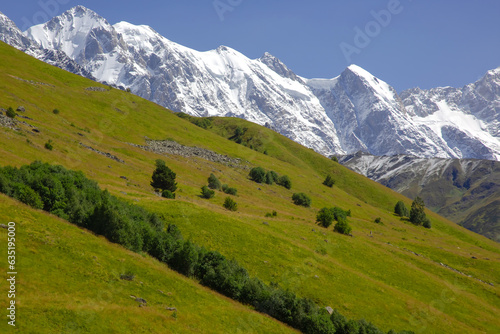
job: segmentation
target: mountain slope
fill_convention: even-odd
[[[473,231],[484,235],[496,241],[500,241],[500,208],[497,204],[500,196],[500,163],[496,161],[464,159],[427,159],[404,155],[379,157],[360,153],[339,158],[340,163],[359,173],[368,177],[410,198],[422,197],[429,208],[457,223]]]
[[[12,129],[0,126],[0,164],[20,166],[36,159],[61,164],[68,168],[80,170],[114,195],[160,214],[166,222],[176,224],[187,239],[236,260],[265,283],[276,282],[300,296],[310,298],[320,305],[336,308],[350,319],[367,319],[386,331],[390,329],[438,332],[498,332],[500,252],[498,244],[463,228],[431,212],[432,230],[414,226],[392,215],[394,204],[401,199],[410,205],[410,200],[268,129],[240,119],[216,119],[208,130],[198,127],[159,106],[128,93],[81,78],[40,62],[0,42],[0,99],[2,108],[23,105],[26,111]],[[184,156],[177,153],[158,154],[135,145],[146,145],[145,136],[158,140],[169,139],[183,145],[200,147],[241,161],[237,165],[209,160],[202,156]],[[165,200],[156,196],[149,183],[157,158],[162,158],[177,175],[178,188],[176,200]],[[320,227],[314,222],[319,208],[337,206],[352,212],[349,222],[353,228],[353,238]],[[214,173],[222,182],[238,189],[238,212],[234,213],[222,208],[226,195],[219,191],[211,201],[198,196],[210,173]],[[292,178],[292,189],[255,183],[248,179],[248,167],[261,166]],[[216,133],[231,130],[236,124],[247,129],[247,134],[261,134],[267,155],[231,141]],[[291,200],[292,193],[304,192],[312,198],[312,208],[296,207]],[[174,330],[180,332],[194,331],[180,312]],[[337,181],[332,189],[321,184],[328,173]],[[29,244],[37,235],[23,234],[21,228],[18,235]],[[39,270],[33,263],[23,271],[28,275]],[[35,313],[32,324],[44,321],[43,313]],[[43,148],[48,139],[52,141],[53,151]],[[268,218],[265,214],[277,210],[277,218]],[[34,290],[36,281],[30,280],[26,287]],[[110,322],[111,317],[101,311],[104,321]],[[14,211],[27,212],[22,207],[14,206]],[[372,222],[378,217],[382,219],[383,225]],[[51,112],[57,107],[59,114]]]
[[[294,333],[295,331],[273,320],[213,292],[169,269],[164,265],[149,257],[133,253],[53,216],[31,208],[0,194],[0,219],[4,222],[15,221],[17,230],[18,288],[16,300],[18,318],[16,329],[25,333],[117,333],[135,333],[145,331],[151,333],[194,332],[215,333],[239,331],[249,333]],[[7,248],[7,230],[0,228],[1,246]],[[132,273],[135,277],[132,281],[122,280],[119,276]],[[143,298],[148,306],[142,307],[132,296]],[[3,333],[10,333],[7,323],[3,322],[0,326]],[[8,271],[5,260],[0,266],[4,273]],[[166,309],[174,307],[175,311]]]
[[[415,109],[426,103],[426,94],[404,92],[401,99],[391,86],[357,66],[350,66],[339,77],[332,79],[305,79],[298,76],[278,59],[267,53],[259,59],[251,60],[235,50],[223,46],[207,52],[199,52],[170,41],[147,26],[138,26],[123,22],[112,25],[96,13],[82,6],[78,6],[46,23],[29,28],[25,34],[44,47],[64,52],[100,80],[118,86],[128,87],[136,94],[173,110],[196,116],[229,116],[243,118],[261,125],[267,125],[290,138],[325,155],[351,153],[361,150],[377,155],[410,154],[426,157],[475,158],[500,160],[500,144],[497,112],[492,113],[488,111],[499,103],[498,84],[485,78],[486,83],[472,84],[478,89],[466,90],[461,109],[442,107],[441,112],[423,115]],[[471,115],[466,106],[484,106]],[[441,121],[458,118],[460,122]]]

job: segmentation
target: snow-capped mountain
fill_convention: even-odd
[[[136,94],[173,110],[197,116],[229,116],[240,117],[259,124],[268,126],[296,141],[325,155],[352,153],[360,150],[378,155],[409,154],[425,157],[476,158],[500,160],[499,108],[500,102],[498,70],[489,72],[483,79],[462,89],[443,88],[427,91],[415,89],[404,92],[400,95],[389,85],[356,65],[351,65],[335,79],[308,79],[299,77],[277,58],[267,53],[259,59],[250,59],[235,50],[223,46],[211,51],[199,52],[170,41],[147,26],[138,26],[123,22],[112,25],[96,13],[82,6],[78,6],[43,24],[32,27],[25,32],[25,36],[47,49],[63,52],[100,81],[129,88]]]
[[[38,43],[24,35],[15,24],[15,23],[1,12],[0,13],[0,40],[28,54],[45,62],[71,72],[94,80],[95,78],[87,71],[75,61],[69,57],[66,53],[56,49],[51,48],[49,49],[41,47]]]
[[[376,156],[359,152],[355,154],[340,157],[339,162],[345,166],[382,184],[410,198],[421,197],[430,209],[471,230],[500,242],[500,161],[469,159],[456,159],[422,158],[407,155],[387,156]]]

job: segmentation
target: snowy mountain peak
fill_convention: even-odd
[[[44,48],[61,50],[73,59],[76,59],[85,48],[87,42],[87,38],[92,31],[113,31],[112,26],[102,17],[93,11],[82,6],[77,6],[56,17],[44,24],[37,25],[30,28],[25,32],[25,35],[41,44]]]
[[[261,58],[257,59],[264,64],[272,70],[277,73],[281,76],[287,78],[303,83],[303,80],[300,78],[291,70],[279,59],[268,52],[265,52]]]
[[[28,48],[34,43],[24,36],[13,21],[1,12],[0,13],[0,40],[10,45],[11,45],[20,50],[23,50]]]

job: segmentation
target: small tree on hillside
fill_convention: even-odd
[[[346,219],[341,219],[343,218],[339,219],[338,220],[334,227],[334,231],[335,231],[342,234],[348,235],[351,233],[352,229],[348,223]]]
[[[153,173],[152,178],[150,185],[157,191],[161,190],[162,192],[166,190],[173,194],[177,188],[177,183],[175,182],[176,174],[166,165],[164,160],[158,159],[156,162],[156,168]]]
[[[287,189],[291,189],[292,185],[290,178],[286,175],[282,175],[284,176],[279,177],[276,181],[277,184],[286,188]]]
[[[423,201],[420,197],[417,196],[413,202],[410,211],[410,215],[409,219],[413,224],[418,225],[422,225],[424,222],[426,218],[425,209],[425,205]]]
[[[212,189],[220,190],[221,188],[221,183],[216,176],[212,173],[211,173],[208,179],[208,187]]]
[[[249,174],[249,178],[250,177],[252,181],[259,183],[265,183],[266,181],[266,170],[261,167],[255,167],[253,168],[252,168]]]
[[[331,187],[335,184],[335,180],[330,176],[332,175],[328,175],[324,181],[323,184],[329,187]]]
[[[335,217],[331,209],[329,208],[324,207],[319,211],[317,215],[316,220],[320,225],[326,228],[328,228],[332,223]]]
[[[17,115],[16,113],[12,107],[10,107],[7,109],[6,116],[8,116],[9,118],[13,118]]]
[[[409,216],[409,212],[403,201],[398,201],[396,205],[395,206],[394,212],[401,217],[407,217]]]
[[[310,198],[307,194],[303,193],[294,193],[292,197],[292,199],[295,205],[300,205],[306,207],[310,207],[311,203],[311,199]]]
[[[201,189],[201,197],[206,199],[210,199],[210,198],[214,197],[214,191],[209,189],[207,186],[203,186]]]

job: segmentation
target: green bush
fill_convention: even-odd
[[[203,186],[201,189],[201,197],[206,199],[210,199],[214,197],[215,193],[214,191],[209,189],[207,186]]]
[[[295,205],[298,205],[306,207],[310,207],[311,204],[311,200],[309,196],[304,193],[295,193],[292,195],[292,199]]]
[[[375,218],[374,222],[378,224],[383,224],[383,223],[380,217],[376,217],[378,218]]]
[[[273,171],[268,171],[266,174],[266,179],[265,183],[271,185],[277,181],[279,177],[277,173]]]
[[[413,202],[410,211],[410,215],[409,219],[413,224],[418,225],[422,225],[424,222],[426,218],[425,209],[425,205],[423,201],[420,197],[417,196]]]
[[[175,193],[174,193],[169,190],[166,189],[162,191],[162,197],[164,198],[171,199],[175,199]]]
[[[10,118],[15,118],[16,114],[17,115],[13,108],[12,107],[8,107],[7,111],[6,112],[6,116]]]
[[[175,182],[176,174],[166,165],[164,160],[158,159],[156,162],[156,169],[154,170],[150,184],[156,191],[161,190],[167,190],[173,193],[177,190],[177,183]]]
[[[61,112],[57,109],[54,109],[53,112],[53,114],[57,115]]]
[[[265,183],[266,181],[266,170],[261,167],[256,167],[252,168],[249,174],[250,179],[255,182],[260,183]]]
[[[335,180],[329,175],[328,174],[326,178],[323,183],[323,184],[329,187],[331,187],[335,184]]]
[[[208,186],[210,189],[214,189],[219,190],[221,189],[221,184],[217,177],[212,173],[211,173],[208,179]]]
[[[227,209],[228,210],[233,211],[237,211],[237,203],[231,198],[227,196],[224,202],[223,207]]]
[[[338,220],[334,227],[334,231],[335,231],[342,234],[348,235],[351,233],[352,229],[348,223],[346,219],[341,218],[341,219]]]
[[[276,182],[277,184],[286,188],[287,189],[291,189],[292,185],[290,178],[286,175],[282,175],[284,176],[279,177],[277,181]]]
[[[423,222],[423,227],[430,229],[432,226],[430,219],[427,217],[426,217]]]
[[[277,213],[274,209],[271,213],[267,213],[266,212],[265,217],[273,218],[271,217],[277,217]]]
[[[316,217],[316,222],[317,222],[322,226],[326,228],[328,228],[332,223],[335,217],[333,211],[329,208],[323,207],[318,213]]]
[[[331,156],[331,160],[338,163],[338,158],[335,156]]]
[[[236,196],[237,194],[237,189],[235,188],[230,187],[226,187],[223,191],[227,194]]]
[[[53,149],[53,144],[52,140],[49,139],[44,145],[45,148],[52,151]]]
[[[409,212],[403,201],[398,201],[395,206],[394,211],[395,214],[401,217],[409,217]]]

